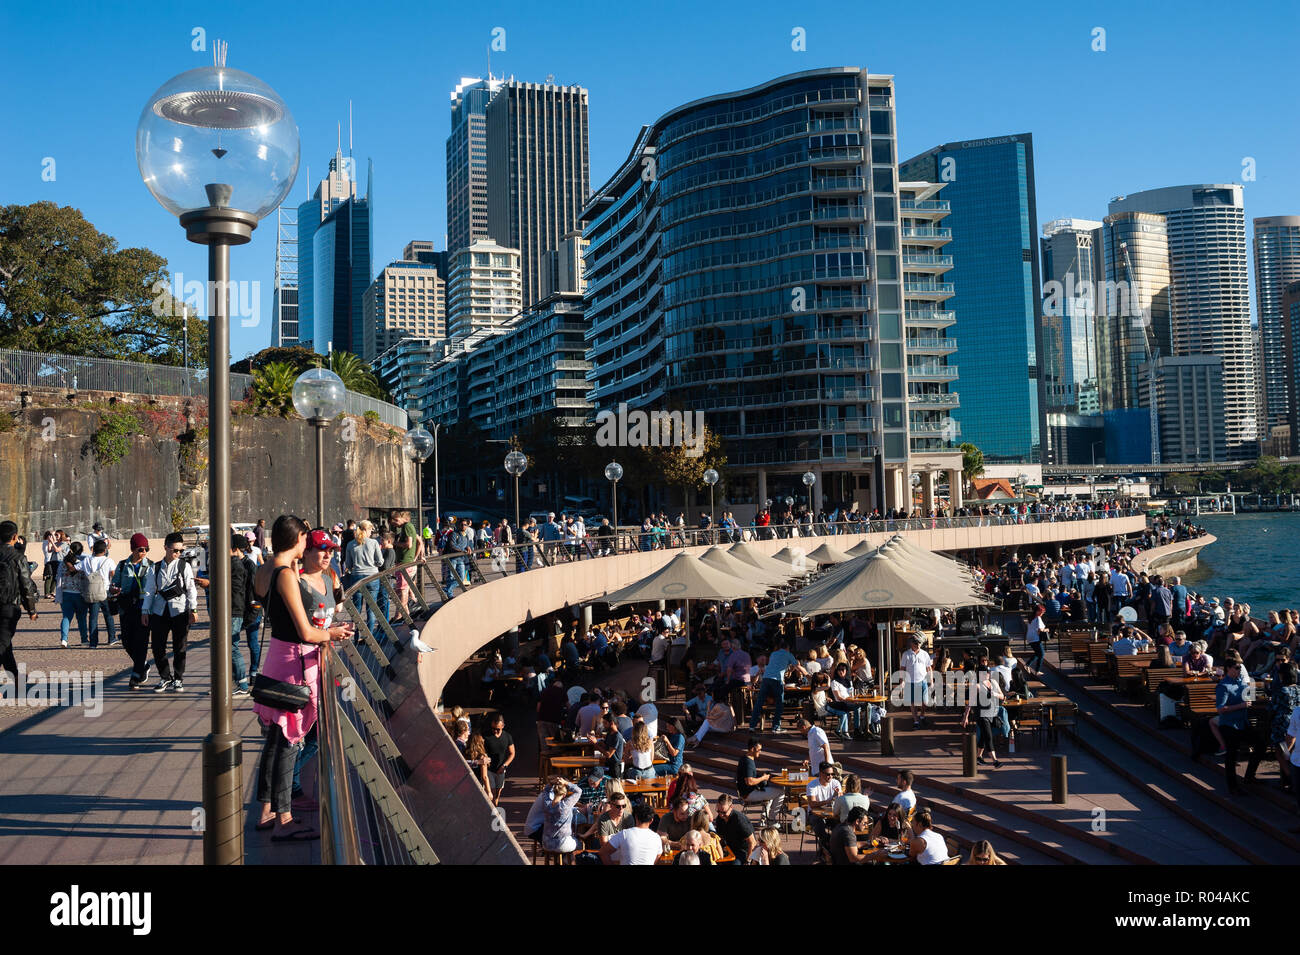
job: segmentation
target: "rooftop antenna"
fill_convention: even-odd
[[[490,61],[491,59],[491,46],[492,45],[488,44],[487,49],[487,77],[490,84],[492,78]]]
[[[352,107],[352,101],[349,99],[349,158],[351,158],[353,153],[353,130]]]

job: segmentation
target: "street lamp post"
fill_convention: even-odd
[[[316,527],[325,528],[324,483],[324,455],[323,432],[333,418],[339,414],[343,407],[346,390],[340,376],[325,368],[312,368],[300,375],[293,385],[292,398],[296,410],[315,430],[317,511]]]
[[[209,528],[214,558],[223,537],[230,533],[229,246],[247,244],[259,221],[279,206],[293,185],[299,162],[299,134],[290,110],[276,92],[256,77],[225,66],[226,43],[217,41],[213,66],[186,71],[163,84],[143,108],[136,130],[136,158],[143,181],[155,198],[180,221],[190,241],[208,246],[208,324]],[[205,864],[243,864],[242,738],[232,732],[231,691],[231,565],[217,558],[209,562],[210,653],[212,678],[211,731],[202,744],[203,843]]]
[[[527,469],[528,463],[526,455],[518,450],[513,450],[507,454],[504,460],[504,469],[514,477],[515,488],[516,532],[520,527],[520,501],[519,478]]]
[[[434,449],[434,437],[425,429],[419,425],[421,415],[418,411],[408,410],[408,418],[414,426],[405,433],[403,441],[403,450],[407,457],[416,463],[417,469],[417,526],[421,535],[423,535],[423,507],[422,466]]]
[[[434,475],[435,487],[435,526],[440,528],[440,483],[439,468],[438,439],[441,423],[435,421],[432,432],[433,438]]]
[[[714,488],[720,477],[719,472],[712,468],[705,470],[702,476],[705,483],[709,486],[710,494],[710,533],[711,543],[717,543],[714,495]]]
[[[604,476],[612,483],[612,504],[613,526],[615,543],[614,548],[615,555],[619,550],[619,539],[617,505],[617,484],[624,474],[624,469],[619,463],[612,461],[604,468]]]

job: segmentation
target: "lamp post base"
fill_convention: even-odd
[[[242,740],[238,735],[213,733],[205,738],[202,745],[204,828],[204,865],[243,865],[243,831]]]

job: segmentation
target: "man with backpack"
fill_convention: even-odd
[[[0,523],[0,666],[12,673],[15,681],[19,675],[12,645],[21,611],[25,610],[33,622],[38,618],[37,605],[37,589],[28,572],[26,560],[14,548],[18,528],[15,522],[6,520]]]
[[[174,531],[164,539],[164,557],[155,564],[146,578],[145,598],[141,610],[141,622],[150,628],[154,661],[161,679],[154,692],[182,692],[188,629],[196,621],[197,595],[194,572],[182,555],[184,550],[183,535]],[[174,660],[170,665],[166,654],[170,634]]]
[[[107,646],[112,646],[117,640],[115,621],[110,609],[110,584],[116,565],[107,554],[108,546],[106,539],[99,539],[92,546],[92,556],[83,563],[83,570],[87,578],[85,600],[89,607],[89,641],[91,649],[98,648],[99,621],[102,614],[106,621],[108,637]]]
[[[118,563],[114,572],[110,594],[118,604],[122,645],[133,663],[128,689],[137,690],[146,685],[148,676],[149,631],[142,621],[142,604],[144,599],[146,579],[153,567],[147,556],[149,542],[145,535],[137,532],[130,537],[131,554],[129,558]]]

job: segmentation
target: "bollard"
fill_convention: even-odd
[[[964,732],[962,736],[962,751],[963,777],[974,777],[977,773],[977,739],[973,727],[970,732]]]
[[[893,717],[892,714],[887,713],[882,717],[881,724],[880,736],[881,756],[891,756],[895,755],[894,742]]]
[[[1068,799],[1067,764],[1067,757],[1063,754],[1054,754],[1051,758],[1052,763],[1051,770],[1052,803],[1065,804]]]

